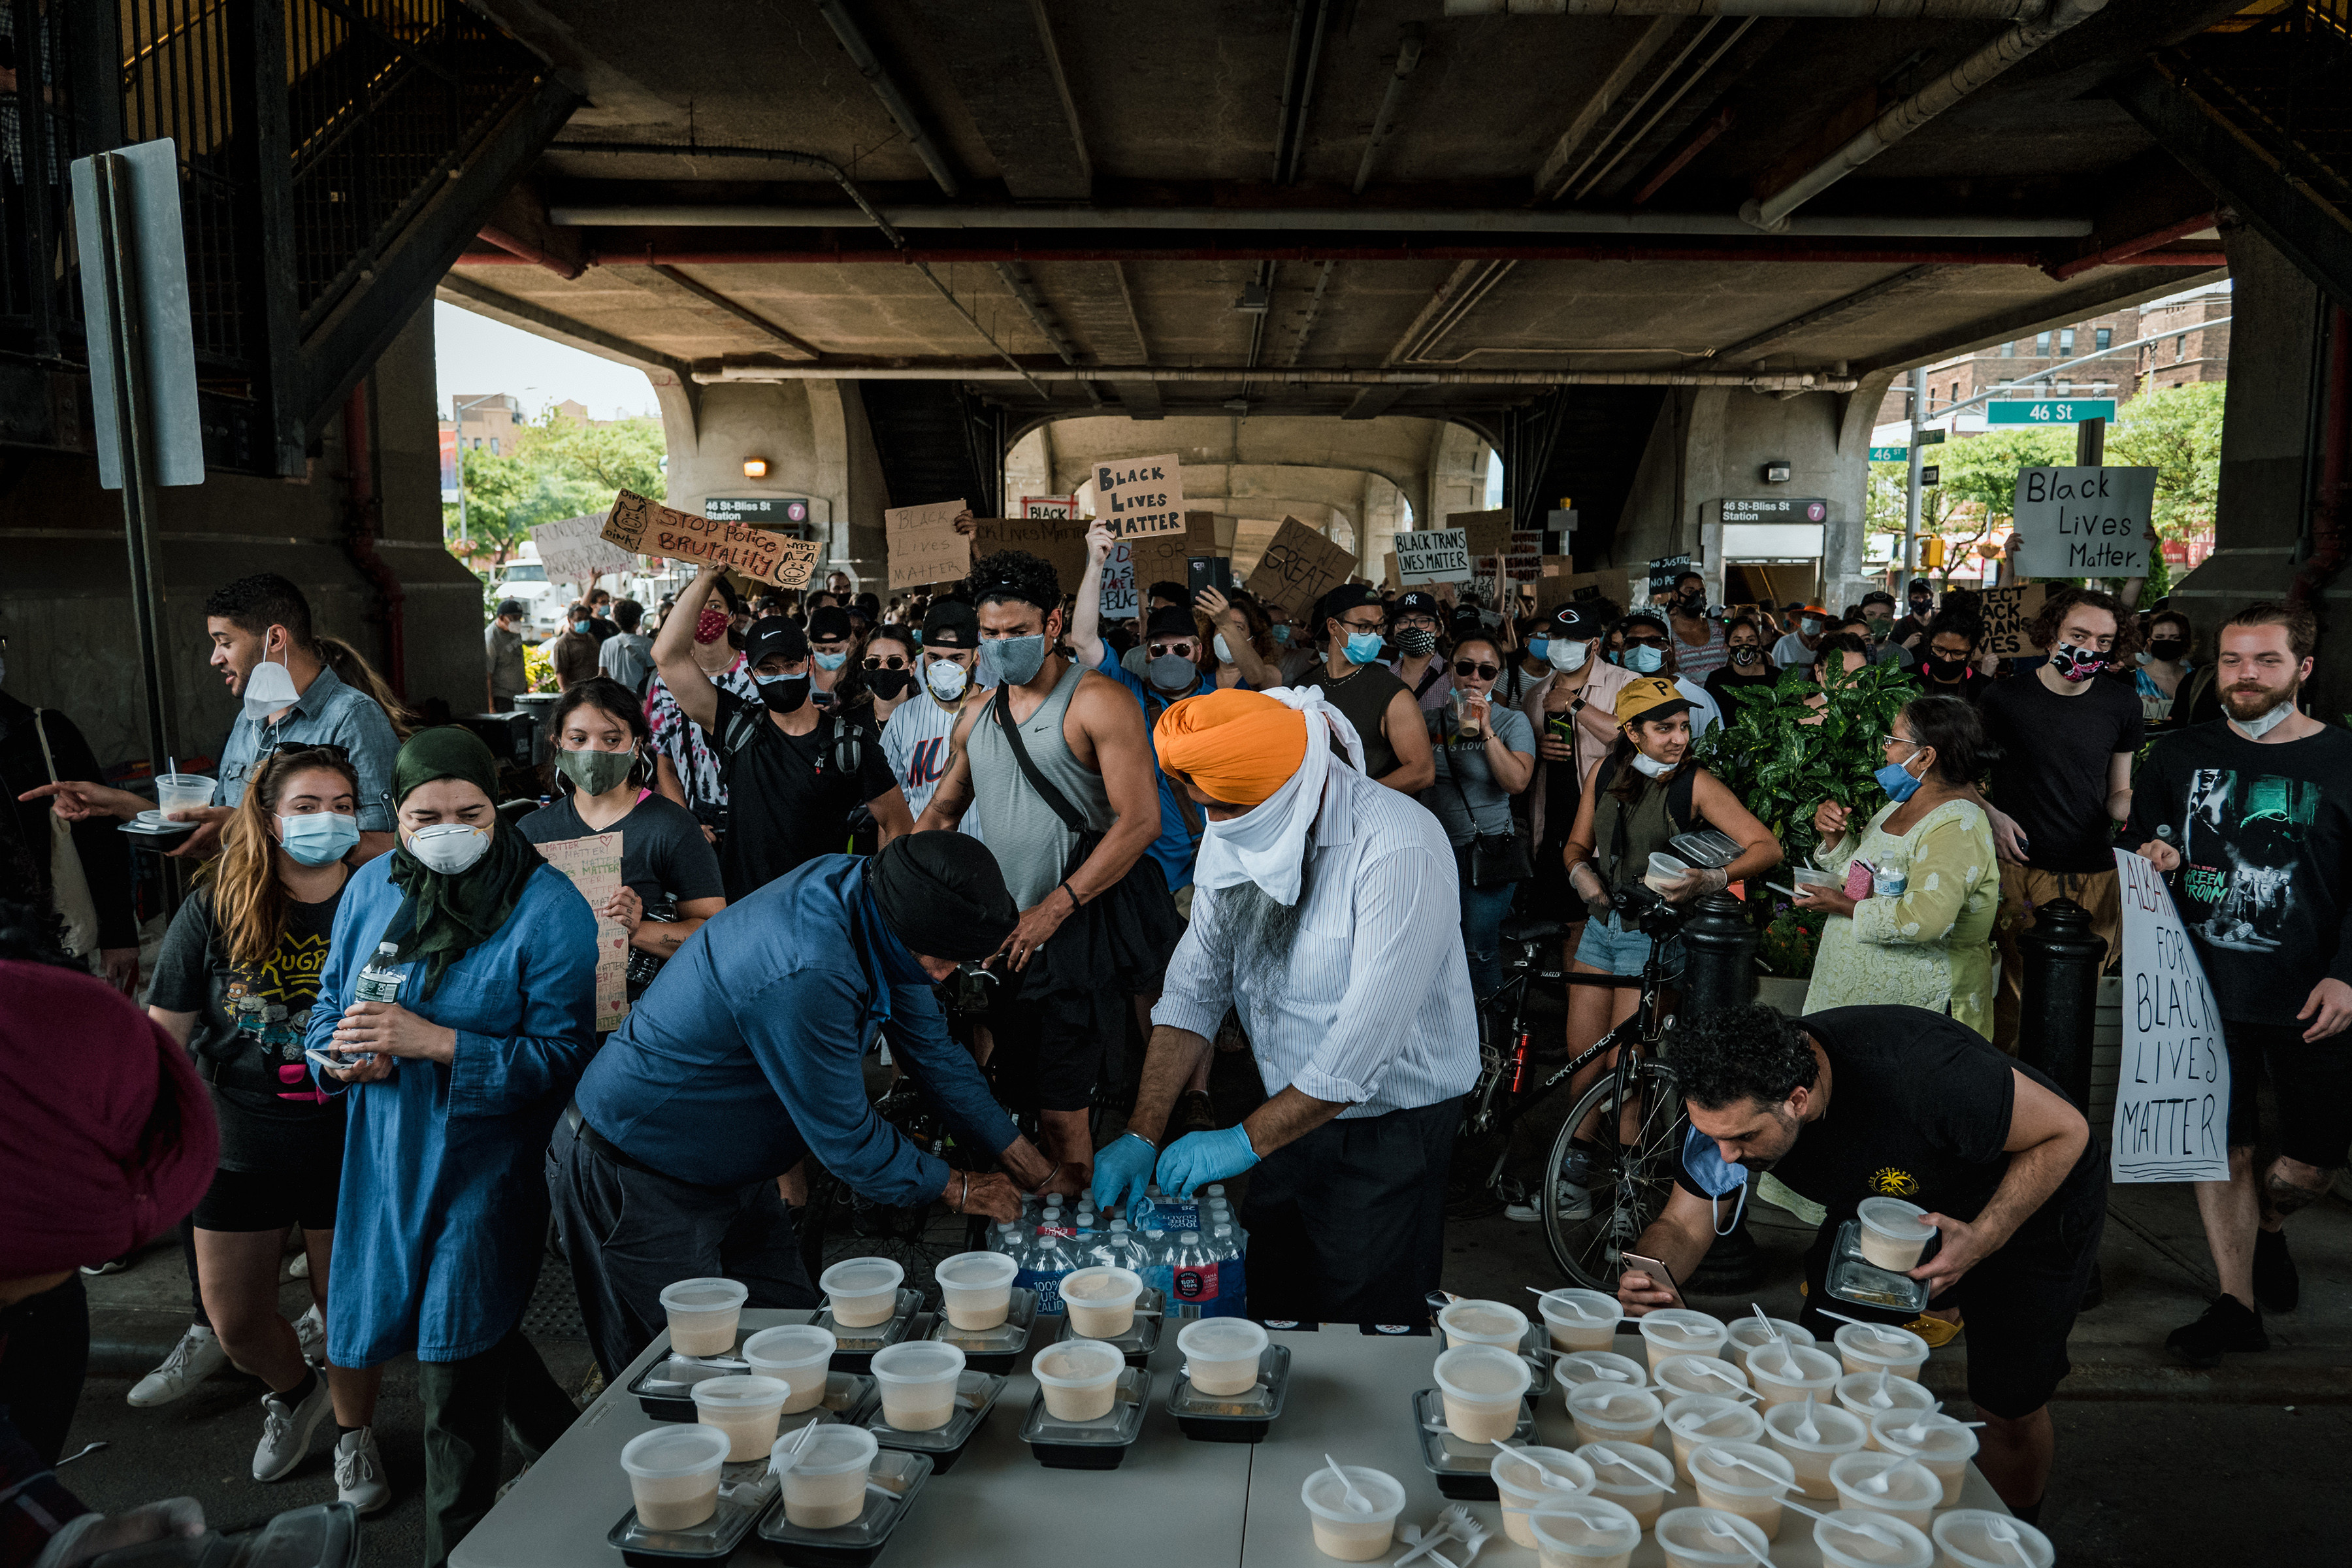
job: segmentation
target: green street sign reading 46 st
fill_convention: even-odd
[[[1988,425],[2063,425],[2093,419],[2113,420],[2117,404],[2112,399],[2044,399],[2031,401],[1990,401],[1986,405]]]

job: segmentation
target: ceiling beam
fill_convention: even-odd
[[[486,317],[650,373],[667,374],[674,378],[698,416],[701,387],[693,378],[693,363],[550,310],[537,302],[504,293],[454,271],[441,279],[435,294]]]
[[[1401,384],[1365,387],[1340,416],[1343,420],[1369,420],[1382,416],[1411,389]]]
[[[744,322],[783,345],[798,356],[814,360],[822,351],[734,300],[668,265],[656,263],[648,270],[729,316]]]
[[[2091,274],[2075,287],[2020,308],[1982,318],[1927,338],[1916,339],[1891,351],[1850,362],[1849,374],[1858,377],[1886,368],[1899,370],[1983,349],[2046,330],[2079,323],[2095,315],[2218,281],[2229,276],[2225,266],[2190,272],[2148,267],[2130,267]]]
[[[1668,40],[1678,25],[1678,18],[1663,16],[1647,26],[1612,68],[1593,94],[1582,104],[1558,138],[1533,177],[1533,188],[1538,200],[1549,200],[1560,194],[1579,152],[1618,98],[1623,95]]]
[[[845,0],[814,0],[852,63],[870,86],[941,191],[951,197],[960,194],[961,183],[914,104],[878,56]]]
[[[1042,0],[910,0],[932,54],[946,69],[995,163],[1008,194],[1017,201],[1085,202],[1092,193],[1092,167],[1076,109]]]
[[[1717,351],[1711,358],[1728,364],[1759,356],[1773,344],[1867,306],[1925,289],[1946,274],[1947,268],[1930,265],[1912,268],[1792,318]]]
[[[1234,384],[1259,382],[1286,386],[1361,385],[1549,387],[1562,385],[1727,386],[1764,390],[1849,391],[1856,384],[1849,377],[1803,371],[1779,373],[1724,373],[1674,370],[1635,371],[1427,369],[1374,369],[1248,366],[1066,366],[937,357],[874,359],[831,356],[817,365],[768,363],[747,356],[728,356],[722,360],[697,362],[692,374],[701,384],[840,379],[1081,382]]]

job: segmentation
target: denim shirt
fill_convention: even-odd
[[[372,697],[341,681],[332,670],[323,667],[278,724],[247,715],[237,718],[224,746],[213,805],[233,808],[241,802],[247,782],[263,758],[282,743],[328,743],[344,748],[358,775],[357,826],[363,832],[391,833],[395,826],[389,789],[400,742],[383,709]]]

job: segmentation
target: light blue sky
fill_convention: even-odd
[[[448,418],[454,396],[501,392],[516,395],[525,414],[535,417],[544,406],[572,397],[588,405],[592,418],[640,415],[659,418],[656,398],[643,372],[498,322],[446,302],[436,301],[435,315],[438,406],[442,417]]]

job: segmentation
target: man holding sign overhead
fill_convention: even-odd
[[[2316,626],[2310,610],[2273,603],[2251,605],[2222,625],[2216,677],[2227,720],[2167,734],[2151,749],[2134,794],[2129,842],[2165,874],[2219,1008],[2230,1067],[2229,1181],[2197,1183],[2199,1206],[2221,1289],[2202,1317],[2168,1336],[2167,1347],[2192,1366],[2217,1365],[2226,1352],[2267,1350],[2260,1312],[2294,1310],[2300,1284],[2282,1233],[2284,1218],[2323,1194],[2345,1160],[2352,1086],[2352,737],[2300,711],[2297,696],[2311,669]],[[2256,1180],[2257,1086],[2266,1073],[2276,1087],[2279,1155]]]

